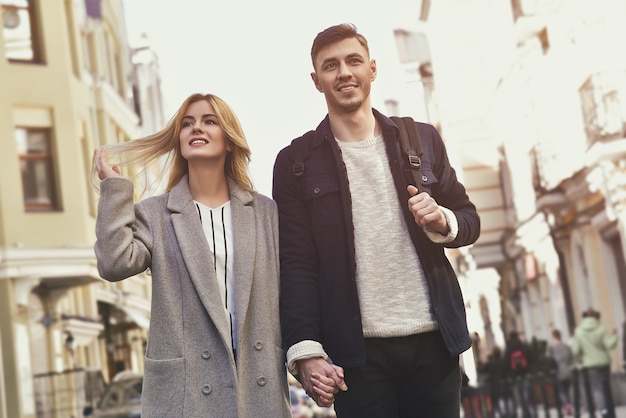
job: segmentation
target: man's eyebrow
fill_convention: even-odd
[[[353,58],[359,58],[364,59],[364,56],[361,54],[356,52],[354,53],[349,54],[345,57],[348,59]]]
[[[328,63],[330,62],[337,61],[337,58],[333,57],[329,58],[327,58],[323,60],[320,64],[320,66],[324,66]]]

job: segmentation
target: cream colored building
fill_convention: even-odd
[[[134,277],[119,283],[109,283],[99,279],[93,251],[97,197],[91,178],[91,157],[95,148],[109,142],[126,141],[142,135],[142,122],[155,130],[162,122],[157,62],[146,56],[148,49],[144,44],[137,62],[138,51],[128,48],[121,0],[0,0],[3,28],[0,40],[0,237],[0,418],[82,416],[82,410],[101,389],[97,379],[101,375],[107,382],[119,370],[143,371],[143,356],[149,318],[150,282],[143,277]]]
[[[549,340],[552,329],[559,328],[568,341],[586,308],[595,307],[609,330],[616,329],[621,334],[626,315],[626,94],[626,57],[619,46],[626,37],[623,23],[626,16],[626,3],[620,0],[553,0],[547,1],[423,0],[407,24],[396,31],[400,59],[410,80],[418,69],[427,113],[415,115],[438,125],[473,201],[477,204],[482,220],[481,237],[458,262],[472,330],[482,336],[473,353],[482,361],[494,345],[504,346],[504,335],[514,329],[527,339]],[[621,345],[613,353],[613,371],[622,370]]]
[[[484,360],[491,347],[504,344],[504,333],[517,329],[527,338],[549,339],[550,330],[557,327],[569,338],[583,311],[591,306],[601,311],[603,324],[619,330],[626,317],[626,138],[626,57],[620,49],[626,13],[624,0],[511,0],[422,0],[397,33],[400,58],[410,80],[419,77],[425,112],[412,115],[439,126],[454,163],[482,217],[482,236],[473,247],[450,252],[465,295],[471,330],[480,337],[466,361]],[[106,381],[122,368],[141,372],[149,315],[150,281],[138,276],[113,285],[98,279],[93,250],[97,196],[91,184],[91,156],[95,147],[109,142],[126,141],[163,126],[157,61],[145,44],[127,47],[121,0],[0,0],[3,26],[0,43],[0,277],[0,418],[80,416],[91,395],[85,388],[99,390],[91,378],[100,372]],[[613,352],[614,371],[621,365],[620,349]],[[413,114],[397,104],[396,112]]]

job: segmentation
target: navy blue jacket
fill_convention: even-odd
[[[279,207],[281,282],[281,324],[285,349],[303,340],[313,340],[321,343],[333,362],[344,367],[360,366],[365,362],[364,339],[355,277],[356,267],[350,191],[346,171],[327,116],[320,124],[311,138],[309,156],[304,162],[304,176],[296,177],[293,173],[293,163],[288,146],[279,152],[274,165],[273,196]],[[468,349],[471,343],[467,327],[464,303],[456,275],[444,253],[444,246],[455,248],[475,243],[480,233],[480,219],[462,184],[458,181],[454,169],[450,166],[445,146],[437,130],[431,125],[418,123],[424,154],[422,158],[422,184],[419,188],[430,193],[437,203],[453,211],[458,220],[459,232],[454,241],[446,244],[434,244],[415,223],[406,203],[409,197],[406,187],[408,181],[400,151],[397,126],[387,117],[373,110],[375,116],[381,126],[399,201],[405,210],[405,220],[409,226],[411,239],[424,270],[428,285],[433,313],[450,354],[457,355]]]

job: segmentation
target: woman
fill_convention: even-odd
[[[213,95],[195,94],[186,99],[164,130],[148,137],[105,148],[109,157],[116,157],[117,166],[107,162],[104,147],[94,152],[94,168],[101,180],[95,246],[99,272],[108,281],[118,281],[149,269],[152,277],[151,319],[145,363],[141,416],[186,417],[290,417],[289,396],[283,352],[281,348],[278,306],[279,278],[277,208],[272,200],[254,191],[248,173],[249,149],[238,118],[224,101]],[[171,167],[165,194],[133,203],[133,182],[121,176],[119,165],[131,167],[157,162],[163,156],[167,156]]]
[[[571,387],[573,370],[575,366],[574,357],[571,349],[569,345],[562,341],[561,331],[555,328],[552,332],[553,341],[547,348],[546,354],[547,358],[554,361],[553,366],[556,366],[556,376],[558,384],[558,393],[560,397],[561,403],[560,403],[564,410],[564,415],[569,416],[571,411],[570,392]]]

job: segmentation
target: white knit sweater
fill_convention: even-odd
[[[396,191],[382,137],[356,142],[338,142],[346,167],[352,199],[352,213],[354,227],[357,271],[356,276],[362,319],[364,337],[392,337],[405,336],[436,329],[437,325],[431,313],[428,289],[421,264],[411,240]]]

